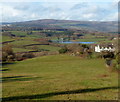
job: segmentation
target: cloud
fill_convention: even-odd
[[[89,19],[95,17],[96,15],[92,13],[88,13],[90,14],[84,14],[83,16],[86,20],[86,18]]]
[[[117,14],[115,14],[117,11],[117,7],[115,5],[118,3],[114,3],[114,6],[113,3],[98,3],[100,2],[94,3],[90,3],[92,2],[87,3],[83,2],[85,3],[80,3],[75,5],[71,8],[72,12],[72,19],[74,19],[76,17],[80,19],[78,20],[93,20],[98,21],[96,20],[100,21],[104,19],[105,21],[112,20],[112,21],[117,20],[116,17],[117,19]],[[77,15],[75,14],[79,14],[79,17]]]
[[[88,7],[89,4],[84,2],[77,4],[72,7],[71,10],[84,8],[87,7]]]
[[[119,0],[9,0],[9,2],[68,2],[66,3],[71,2],[119,2]],[[8,0],[1,0],[1,2],[8,2]]]
[[[75,3],[68,2],[70,3],[62,2],[58,2],[60,3],[54,2],[21,2],[5,3],[6,2],[2,3],[2,21],[10,22],[34,20],[41,19],[57,19],[74,20],[99,20],[117,20],[117,6],[116,8],[117,3],[107,2],[109,3],[97,2],[78,2],[80,3],[73,2]]]

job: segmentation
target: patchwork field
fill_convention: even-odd
[[[1,37],[0,38],[1,39],[2,39],[0,42],[0,43],[8,41],[10,41],[14,40],[14,39],[8,36],[3,36]]]
[[[80,59],[82,58],[66,55],[54,55],[52,56],[46,56],[34,58],[18,62],[13,63],[3,64],[3,80],[2,78],[3,84],[3,101],[14,101],[33,100],[117,100],[118,98],[118,77],[117,73],[113,72],[109,72],[109,70],[105,67],[104,60],[102,59]]]

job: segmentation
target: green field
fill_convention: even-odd
[[[2,36],[2,41],[1,42],[11,41],[14,40],[14,39],[8,36]]]
[[[61,48],[60,47],[56,47],[49,45],[33,45],[35,46],[30,46],[26,48],[12,48],[15,53],[20,52],[26,52],[31,51],[35,51],[36,49],[31,49],[34,47],[38,48],[37,49],[37,50],[41,51],[40,50],[53,51],[57,51]]]
[[[97,39],[93,38],[88,38],[90,39],[79,39],[76,41],[87,42],[96,42],[105,41],[107,39],[101,38]]]
[[[31,45],[32,44],[41,44],[38,42],[33,40],[36,38],[32,37],[25,37],[19,38],[21,37],[14,38],[14,39],[7,36],[3,36],[2,42],[16,40],[12,42],[9,43],[12,45],[13,50],[15,53],[18,52],[23,52],[36,50],[32,48],[35,47],[37,47],[38,50],[42,50],[41,49],[49,51],[57,51],[61,48],[60,47],[56,47],[49,45]],[[30,45],[32,46],[29,46],[25,48],[23,46],[25,45]]]
[[[38,44],[38,42],[30,40],[22,39],[24,40],[20,40],[16,41],[10,43],[15,46],[20,46],[32,44]]]
[[[21,52],[34,51],[31,49],[19,48],[12,48],[14,52],[14,53]]]
[[[35,47],[40,50],[41,49],[43,49],[49,51],[57,51],[61,48],[60,47],[56,47],[51,45],[33,45],[35,46],[30,46],[26,48],[32,49],[30,48]]]
[[[19,36],[26,36],[27,34],[27,32],[23,31],[11,31],[11,33],[16,35]]]
[[[47,56],[39,57],[22,61],[13,63],[4,64],[3,67],[3,80],[2,78],[3,84],[3,101],[8,101],[6,100],[13,101],[17,101],[30,100],[30,99],[35,100],[117,100],[118,98],[118,77],[117,73],[113,72],[109,72],[107,68],[105,67],[104,60],[102,59],[84,59],[77,57],[66,55],[54,55],[52,56]]]

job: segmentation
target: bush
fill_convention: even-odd
[[[120,63],[120,53],[116,54],[116,61],[119,65]]]
[[[65,53],[69,50],[65,47],[63,49],[62,47],[59,51],[59,53]]]
[[[91,52],[93,51],[88,50],[87,52],[87,56],[88,58],[92,58],[93,53]]]
[[[116,56],[114,68],[120,71],[120,53],[117,53]]]
[[[9,44],[7,44],[2,47],[2,52],[5,52],[9,55],[13,55],[14,54],[12,48],[13,47]]]
[[[8,61],[15,61],[15,55],[8,55],[7,58]]]
[[[22,55],[23,54],[16,54],[16,61],[20,61],[23,60]]]
[[[93,58],[102,58],[102,54],[100,53],[95,53],[97,52],[93,53]]]
[[[5,52],[2,52],[2,60],[3,62],[7,61],[7,56],[9,55]]]
[[[104,59],[109,58],[114,59],[114,57],[115,57],[113,52],[105,51],[104,52],[103,50],[102,55]]]
[[[117,70],[119,70],[120,72],[120,64],[116,64],[116,66],[115,66]]]
[[[31,58],[35,57],[34,54],[30,53],[26,53],[22,55],[22,58],[25,58],[23,59],[27,58]]]
[[[5,45],[2,47],[2,59],[3,63],[5,61],[14,61],[15,59],[15,55],[12,49],[12,46],[9,44]]]

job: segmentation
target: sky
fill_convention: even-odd
[[[0,0],[0,18],[1,16],[0,22],[13,22],[28,21],[32,20],[49,19],[68,20],[87,21],[117,21],[118,19],[118,1],[120,0],[103,0],[105,1],[97,0],[33,0],[20,0],[9,0],[9,3],[8,0]]]

